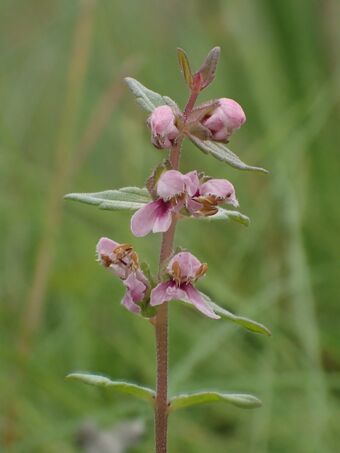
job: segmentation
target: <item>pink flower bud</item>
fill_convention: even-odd
[[[246,116],[241,106],[234,100],[226,98],[221,98],[219,101],[219,105],[208,118],[205,118],[202,122],[203,126],[209,129],[212,135],[212,140],[221,141],[227,141],[235,130],[240,128],[246,122]]]
[[[173,145],[175,140],[179,133],[179,131],[175,125],[176,119],[175,115],[172,109],[168,105],[163,105],[155,109],[151,115],[148,120],[148,125],[151,129],[151,140],[153,144],[156,148],[163,149],[171,148]]]

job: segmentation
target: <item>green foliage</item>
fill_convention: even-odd
[[[227,393],[223,393],[215,391],[206,391],[192,394],[185,394],[173,397],[170,401],[170,411],[174,411],[194,405],[197,405],[215,402],[221,402],[233,405],[241,408],[250,409],[261,407],[262,403],[259,399],[252,395],[245,394]]]
[[[220,47],[215,47],[211,49],[201,67],[198,72],[200,75],[201,81],[201,87],[204,88],[211,84],[215,77],[217,66],[219,60],[220,54]]]
[[[151,403],[153,406],[154,400],[155,392],[148,388],[137,385],[132,383],[121,381],[113,381],[108,378],[103,376],[86,373],[71,373],[65,378],[72,380],[79,381],[86,384],[98,387],[110,388],[111,389],[118,392],[127,394]]]
[[[166,96],[163,96],[149,89],[144,86],[138,81],[130,77],[126,77],[125,80],[130,89],[135,96],[137,101],[141,106],[143,108],[149,112],[152,113],[155,108],[166,104],[172,107],[177,108],[176,102]]]
[[[95,205],[104,210],[136,210],[142,207],[147,203],[151,201],[150,195],[146,189],[134,187],[128,187],[116,190],[110,190],[93,193],[72,193],[68,194],[63,198],[87,204]]]
[[[250,219],[245,215],[237,211],[233,210],[227,210],[223,208],[219,207],[218,208],[218,212],[212,216],[204,217],[205,216],[199,217],[199,219],[206,220],[231,220],[249,227],[250,222]]]
[[[222,317],[222,319],[225,319],[237,324],[248,330],[252,332],[261,334],[267,336],[271,336],[271,331],[263,325],[257,322],[242,316],[238,316],[221,307],[215,303],[211,301],[211,300],[205,293],[201,293],[207,304],[212,308],[214,312]]]
[[[268,173],[268,171],[260,167],[251,166],[246,164],[235,154],[224,145],[221,143],[215,142],[208,140],[202,140],[194,135],[190,135],[191,141],[202,151],[207,154],[211,155],[217,159],[228,164],[233,167],[239,169],[237,170],[255,171],[264,173]]]

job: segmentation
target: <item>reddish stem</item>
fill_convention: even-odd
[[[157,377],[155,407],[155,439],[156,453],[167,453],[168,402],[168,306],[165,302],[160,307],[155,319],[156,346],[157,362]],[[168,231],[163,234],[160,254],[159,273],[160,277],[165,264],[173,250],[173,245],[177,221],[176,217],[173,217],[172,223]],[[172,167],[177,170],[179,169],[181,149],[184,136],[180,136],[177,142],[170,152],[170,160]],[[198,91],[192,91],[190,97],[184,110],[184,122],[185,124],[193,108],[199,93]]]

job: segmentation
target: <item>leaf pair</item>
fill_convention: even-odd
[[[179,395],[171,398],[169,404],[169,411],[171,412],[194,405],[216,402],[224,402],[242,408],[248,409],[260,407],[262,404],[260,400],[253,395],[233,393],[225,393],[214,391],[204,391],[196,393]],[[119,381],[113,381],[106,377],[98,375],[86,373],[72,373],[67,376],[67,379],[83,382],[83,383],[99,387],[109,388],[119,393],[129,394],[130,395],[154,405],[155,399],[155,393],[152,389],[127,382]]]
[[[218,62],[220,54],[220,47],[214,47],[208,54],[205,60],[198,71],[193,75],[192,73],[188,57],[186,53],[183,49],[179,48],[177,49],[177,53],[181,71],[186,82],[191,91],[200,91],[208,86],[214,80],[216,72]]]

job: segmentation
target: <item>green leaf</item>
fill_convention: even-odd
[[[82,382],[86,384],[101,387],[110,388],[120,393],[123,393],[131,395],[148,402],[152,404],[154,403],[155,392],[151,389],[127,382],[121,381],[113,381],[106,377],[98,375],[85,373],[72,373],[65,377],[66,379],[78,381]]]
[[[179,48],[177,48],[177,53],[181,71],[186,82],[190,89],[192,86],[193,78],[191,70],[189,61],[187,55],[183,49]]]
[[[204,62],[200,68],[198,72],[201,77],[201,89],[206,87],[214,80],[216,72],[218,62],[220,55],[220,47],[214,47],[208,54]]]
[[[261,407],[262,403],[259,399],[252,395],[247,394],[227,393],[222,393],[215,391],[205,391],[192,394],[184,394],[173,397],[170,401],[170,411],[173,411],[184,408],[194,405],[203,404],[214,402],[222,402],[230,404],[242,408],[249,409]]]
[[[250,166],[246,164],[235,154],[224,145],[220,143],[208,140],[204,141],[194,136],[189,134],[190,140],[202,151],[207,154],[210,154],[217,159],[230,165],[231,166],[240,170],[249,171],[256,171],[264,173],[268,173],[268,171],[260,167]]]
[[[267,336],[271,336],[271,331],[262,324],[242,316],[238,316],[221,307],[215,303],[205,294],[201,292],[201,294],[206,302],[216,314],[220,315],[224,319],[228,320],[235,323],[252,332],[260,334]]]
[[[136,97],[137,102],[146,110],[151,113],[152,113],[155,108],[164,105],[168,105],[176,111],[180,112],[179,111],[177,104],[170,98],[166,96],[163,96],[149,89],[144,86],[138,81],[130,77],[126,77],[125,80],[128,86],[132,92]]]
[[[237,211],[223,209],[225,208],[218,207],[218,212],[215,214],[211,216],[205,216],[197,217],[198,219],[205,220],[227,220],[227,221],[231,220],[242,224],[248,227],[250,223],[250,219],[245,215]]]
[[[146,188],[128,187],[119,189],[92,193],[73,193],[67,194],[64,198],[88,204],[97,205],[100,209],[111,210],[137,210],[152,200],[147,189]]]

